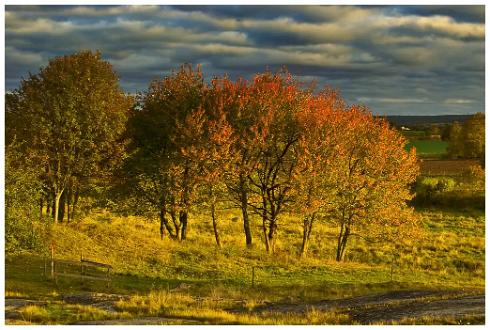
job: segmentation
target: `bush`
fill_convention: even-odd
[[[464,177],[468,182],[473,184],[477,189],[483,189],[485,184],[485,171],[481,166],[477,165],[472,165],[465,170],[463,174]]]
[[[484,210],[484,195],[477,191],[465,190],[455,190],[457,184],[454,179],[446,177],[420,177],[417,181],[415,188],[416,198],[412,201],[413,205],[422,206],[434,206],[448,208],[453,208],[462,209],[460,208],[480,209]]]
[[[40,196],[41,185],[38,179],[38,174],[35,169],[19,151],[20,145],[14,142],[10,145],[6,146],[5,159],[5,251],[9,253],[24,250],[38,249],[41,245],[41,238],[33,223],[36,214],[39,214],[38,203]]]
[[[422,197],[429,198],[435,193],[447,192],[453,190],[456,184],[455,180],[451,178],[443,177],[423,177],[417,181],[416,190],[417,195]]]

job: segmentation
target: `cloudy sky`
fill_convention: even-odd
[[[233,77],[242,76],[247,78],[266,69],[276,70],[284,65],[303,82],[315,80],[321,85],[327,84],[338,89],[350,103],[363,103],[379,114],[463,114],[484,111],[484,65],[485,13],[484,6],[372,6],[366,7],[336,6],[52,6],[6,6],[5,52],[6,56],[6,90],[17,89],[21,78],[47,64],[50,58],[86,49],[100,50],[105,58],[113,64],[120,77],[123,88],[128,92],[145,91],[150,80],[164,76],[183,63],[201,64],[207,77],[226,73]]]

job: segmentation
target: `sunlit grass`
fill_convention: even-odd
[[[43,307],[38,306],[34,305],[29,305],[22,307],[18,310],[23,320],[27,322],[39,322],[44,321],[49,318],[49,314],[45,308]]]
[[[160,239],[157,222],[137,217],[122,217],[104,211],[96,212],[74,223],[55,226],[52,233],[56,246],[55,258],[77,260],[81,257],[110,264],[115,268],[109,289],[103,281],[83,281],[59,277],[57,283],[44,276],[44,258],[38,254],[6,255],[6,298],[26,297],[58,302],[64,294],[88,291],[127,294],[132,298],[117,303],[118,312],[114,315],[90,306],[76,307],[55,303],[25,311],[21,322],[51,324],[102,319],[143,317],[147,316],[190,319],[207,324],[351,324],[347,316],[335,311],[326,313],[311,310],[307,316],[283,313],[254,313],[255,308],[274,302],[294,303],[342,298],[402,289],[445,288],[484,288],[485,222],[484,212],[476,209],[455,211],[436,209],[419,210],[425,233],[414,241],[399,241],[396,247],[388,242],[371,243],[356,237],[349,242],[344,262],[334,260],[336,227],[327,222],[315,224],[308,256],[299,258],[298,253],[301,241],[301,221],[297,216],[284,214],[280,223],[277,254],[273,255],[265,253],[261,240],[258,218],[253,220],[255,246],[249,249],[245,247],[242,224],[231,220],[239,212],[226,210],[220,213],[220,229],[223,246],[220,250],[215,244],[210,219],[205,212],[191,214],[188,241],[178,243],[168,238]],[[61,267],[58,271],[79,272],[79,268]],[[252,267],[255,267],[254,287],[252,285]],[[235,308],[248,313],[232,313]]]

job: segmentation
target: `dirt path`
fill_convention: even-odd
[[[73,323],[75,325],[187,325],[200,324],[198,321],[194,320],[178,318],[152,317],[146,317],[142,318],[122,319],[106,320],[88,321]]]
[[[285,313],[305,313],[310,309],[322,311],[335,310],[349,314],[353,322],[364,324],[396,322],[407,318],[418,319],[423,317],[442,318],[446,317],[459,318],[470,316],[484,319],[485,311],[485,295],[480,291],[464,291],[460,290],[442,291],[427,291],[398,291],[381,294],[349,298],[345,299],[327,300],[312,303],[290,304],[274,304],[257,308],[253,311],[257,313],[267,311]]]
[[[260,314],[264,312],[289,313],[305,313],[309,310],[314,309],[318,311],[334,311],[349,315],[353,323],[365,324],[397,322],[408,318],[417,320],[424,317],[429,317],[435,319],[441,319],[449,317],[458,320],[467,317],[472,317],[483,324],[485,313],[485,297],[483,291],[448,290],[444,291],[419,290],[417,291],[397,291],[380,294],[307,303],[285,304],[271,304],[255,308],[252,312],[241,310],[235,313],[247,313]],[[84,304],[98,307],[110,313],[115,312],[114,306],[116,301],[129,298],[129,296],[101,294],[76,294],[62,297],[64,302],[74,304]],[[182,324],[200,324],[195,320],[182,318],[150,317],[141,317],[141,318],[88,321],[79,322],[75,324],[139,325]],[[27,299],[5,299],[5,318],[13,320],[20,319],[19,309],[24,306],[31,305],[44,306],[47,302]]]
[[[94,293],[82,293],[80,294],[65,295],[61,297],[63,302],[73,304],[89,305],[106,311],[110,313],[116,313],[115,303],[120,300],[129,299],[130,296],[125,295]],[[140,318],[117,319],[86,321],[80,321],[72,324],[81,325],[156,325],[179,324],[198,324],[199,322],[195,320],[183,318],[151,317],[142,317]],[[5,315],[6,321],[11,320],[23,320],[19,310],[25,306],[44,306],[48,304],[46,301],[27,299],[15,298],[7,298],[5,301]]]

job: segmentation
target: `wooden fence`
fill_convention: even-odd
[[[58,259],[54,258],[54,247],[51,247],[50,266],[50,278],[57,282],[58,277],[65,277],[78,278],[82,280],[82,282],[86,280],[98,280],[105,281],[108,288],[111,281],[111,271],[113,267],[111,265],[98,262],[86,259],[84,259],[82,254],[79,261],[66,260]],[[75,266],[80,272],[73,272],[59,271],[59,265],[68,265]],[[104,275],[100,276],[95,275],[91,274],[87,274],[87,270],[92,269],[103,270]],[[47,279],[47,266],[48,260],[45,256],[44,261],[44,275]]]

